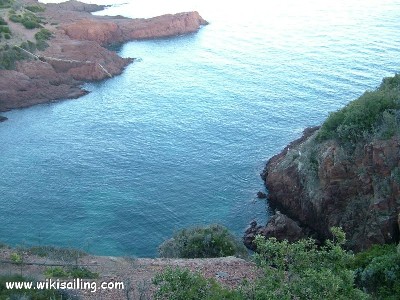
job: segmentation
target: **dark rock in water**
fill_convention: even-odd
[[[0,122],[4,122],[5,121],[9,119],[3,116],[0,116]]]
[[[266,226],[257,226],[257,224],[254,220],[250,225],[250,226],[245,232],[243,239],[244,245],[249,249],[255,251],[257,246],[253,242],[256,235],[261,235],[266,238],[275,237],[278,241],[287,240],[290,242],[294,242],[306,237],[306,231],[298,225],[299,224],[287,216],[277,211],[276,214],[271,217]]]
[[[262,199],[266,199],[267,197],[268,196],[264,193],[260,191],[258,192],[257,193],[257,198]]]

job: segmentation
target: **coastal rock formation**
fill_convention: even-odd
[[[293,142],[280,153],[269,160],[262,175],[269,193],[268,198],[270,206],[281,211],[320,240],[332,237],[329,229],[333,226],[341,226],[346,233],[348,241],[348,247],[355,250],[362,250],[374,244],[398,242],[400,238],[398,220],[400,209],[400,139],[397,134],[387,140],[375,139],[366,143],[359,143],[356,147],[351,149],[331,139],[324,142],[316,142],[315,138],[319,128],[306,129],[301,138]],[[303,237],[304,231],[292,227],[286,235],[293,240]],[[268,223],[266,227],[257,229],[261,233],[270,232]],[[270,222],[276,224],[276,219]]]
[[[160,38],[196,32],[201,26],[209,24],[199,14],[199,13],[195,11],[191,12],[180,13],[172,15],[170,14],[148,19],[137,19],[132,22],[128,20],[118,20],[121,29],[126,40],[139,39]]]
[[[58,4],[40,4],[46,11],[36,13],[42,18],[46,20],[46,29],[52,31],[53,37],[47,41],[49,47],[42,51],[36,51],[33,55],[24,53],[27,59],[16,62],[15,70],[0,70],[0,111],[5,111],[15,108],[20,108],[65,98],[76,98],[88,92],[80,88],[83,82],[102,80],[120,74],[127,65],[134,60],[130,58],[121,58],[115,52],[108,50],[103,46],[135,39],[145,39],[165,37],[194,32],[207,23],[200,16],[197,12],[180,13],[173,15],[167,15],[146,19],[130,19],[119,16],[115,17],[99,16],[92,15],[91,12],[104,8],[104,6],[83,3],[73,0]],[[21,26],[13,26],[20,31],[14,35],[30,40],[39,29],[25,29]],[[38,5],[36,0],[22,0],[21,5]]]
[[[306,237],[306,233],[307,231],[302,228],[293,220],[287,216],[277,211],[269,220],[266,226],[259,226],[254,220],[250,225],[250,226],[245,232],[243,240],[244,245],[250,250],[255,251],[257,246],[253,242],[256,235],[260,235],[269,238],[273,237],[280,241],[287,239],[290,242],[294,242]]]
[[[65,32],[70,38],[83,41],[93,41],[98,43],[101,45],[106,45],[110,43],[119,43],[123,41],[122,32],[116,23],[112,22],[103,21],[97,20],[85,19],[69,24],[65,25],[63,28]]]
[[[146,39],[167,37],[190,33],[198,31],[200,26],[208,24],[197,12],[186,12],[173,15],[169,14],[147,19],[126,19],[128,18],[102,19],[95,18],[89,19],[85,19],[64,25],[62,28],[69,37],[77,40],[94,41],[102,45],[104,45],[138,39]]]

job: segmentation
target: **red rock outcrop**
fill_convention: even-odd
[[[103,21],[92,19],[85,19],[63,26],[64,31],[70,38],[83,41],[94,41],[102,45],[106,45],[112,43],[119,43],[123,41],[122,31],[117,24],[113,22]]]
[[[173,15],[169,14],[147,19],[129,19],[125,18],[105,19],[86,19],[67,24],[62,27],[65,32],[70,38],[79,40],[94,41],[104,45],[137,39],[146,39],[167,37],[196,32],[203,25],[209,24],[196,12],[186,12]]]
[[[321,143],[315,141],[316,133],[311,131],[278,154],[270,159],[262,176],[269,192],[268,196],[270,207],[279,209],[288,216],[299,223],[300,227],[309,229],[321,240],[331,237],[329,229],[333,226],[341,226],[347,234],[348,246],[355,250],[362,250],[374,244],[398,242],[400,237],[398,223],[398,217],[400,210],[400,136],[395,136],[387,140],[373,140],[365,144],[359,143],[355,149],[349,149],[332,140]]]
[[[121,73],[132,60],[128,58],[121,58],[114,52],[107,50],[103,46],[113,43],[119,43],[134,39],[147,39],[171,36],[194,32],[207,23],[200,16],[197,12],[182,13],[174,15],[166,15],[149,19],[130,19],[122,17],[109,17],[95,16],[89,13],[100,9],[104,6],[85,4],[74,0],[59,4],[40,4],[46,6],[46,11],[39,14],[47,20],[46,28],[53,32],[54,37],[48,41],[49,47],[43,51],[34,53],[41,59],[33,59],[33,55],[28,55],[26,60],[17,62],[15,70],[0,70],[0,111],[4,111],[65,98],[75,98],[88,93],[80,88],[84,81],[101,80]],[[22,0],[22,4],[32,5],[38,2],[34,0]],[[27,39],[32,39],[32,31],[26,31]]]
[[[173,15],[169,14],[149,19],[123,20],[119,20],[120,27],[126,40],[139,39],[159,38],[173,36],[195,32],[203,25],[209,24],[196,11],[194,12],[186,12]]]

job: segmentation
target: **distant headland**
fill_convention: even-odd
[[[35,0],[2,0],[0,7],[0,21],[2,25],[2,31],[0,38],[0,112],[68,98],[77,98],[88,92],[80,87],[84,82],[102,80],[120,74],[126,66],[135,59],[129,58],[122,58],[106,47],[110,45],[117,44],[132,40],[160,38],[173,36],[196,32],[203,25],[209,24],[196,12],[188,12],[164,15],[148,19],[131,19],[120,16],[113,17],[92,15],[91,12],[102,10],[104,6],[83,3],[73,0],[58,4],[42,4]],[[0,121],[7,120],[3,116]]]

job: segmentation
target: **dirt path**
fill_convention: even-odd
[[[99,274],[99,278],[95,280],[97,287],[103,282],[123,282],[124,286],[124,290],[102,290],[98,288],[95,293],[89,289],[85,291],[79,291],[73,290],[68,294],[79,296],[79,299],[115,300],[122,299],[152,299],[151,295],[155,291],[155,286],[151,283],[154,276],[169,267],[189,268],[192,271],[197,271],[206,277],[215,279],[228,287],[236,287],[246,278],[251,280],[255,278],[257,274],[257,269],[253,263],[245,260],[233,257],[202,259],[159,259],[100,256],[87,255],[77,260],[79,266],[84,266],[91,271]],[[44,280],[44,272],[51,264],[63,264],[72,266],[76,264],[75,260],[62,257],[57,258],[41,257],[24,252],[22,255],[25,263],[21,266],[9,263],[12,253],[16,253],[14,249],[6,248],[0,249],[0,272],[3,274],[20,274],[40,280]]]

